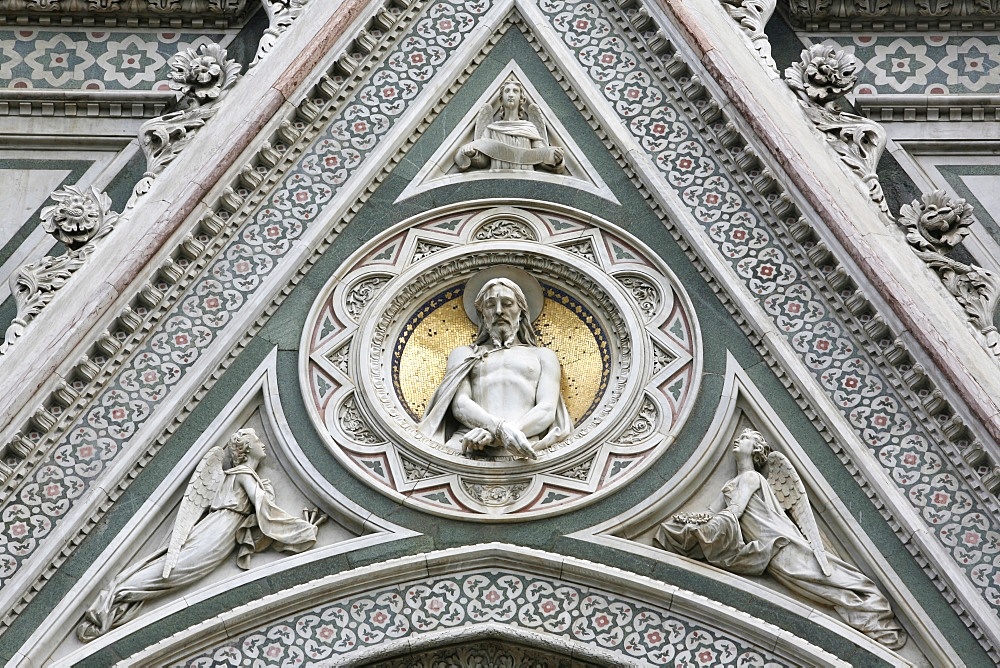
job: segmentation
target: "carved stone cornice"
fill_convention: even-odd
[[[240,20],[258,4],[253,0],[0,0],[0,25],[59,25],[112,26],[119,25],[132,27],[136,25],[171,26],[185,25],[216,28],[225,27]]]
[[[793,26],[811,31],[870,30],[895,30],[994,29],[1000,18],[1000,0],[788,0],[781,5]]]

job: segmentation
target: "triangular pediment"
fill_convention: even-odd
[[[512,59],[500,72],[449,134],[396,200],[400,201],[443,186],[492,179],[510,179],[549,183],[575,188],[598,196],[617,204],[618,201],[601,176],[547,102],[545,96],[535,85],[530,76]],[[501,89],[509,82],[514,82],[521,87],[526,107],[533,107],[538,136],[545,145],[558,149],[561,153],[562,159],[557,169],[548,169],[543,165],[533,168],[529,165],[499,168],[484,159],[482,165],[470,164],[468,158],[462,159],[463,148],[473,146],[486,124],[502,117]]]
[[[483,536],[514,543],[527,564],[536,550],[551,550],[648,575],[674,604],[685,586],[708,608],[730,600],[737,609],[719,629],[724,644],[766,617],[788,644],[849,651],[857,662],[945,664],[962,649],[981,656],[974,624],[991,618],[996,602],[983,596],[998,525],[988,516],[972,528],[997,477],[981,425],[940,379],[948,378],[910,337],[922,332],[854,261],[853,237],[884,241],[885,259],[899,261],[898,241],[884,224],[856,235],[832,224],[868,220],[871,208],[784,85],[765,72],[722,5],[685,0],[663,3],[390,0],[386,5],[309,2],[256,68],[244,74],[184,150],[158,175],[93,258],[59,292],[0,366],[9,379],[0,407],[10,418],[0,452],[3,512],[23,512],[0,530],[0,581],[12,634],[1,640],[30,661],[135,662],[178,628],[199,639],[187,652],[230,652],[206,625],[221,619],[230,639],[254,633],[326,653],[308,659],[336,663],[343,648],[335,620],[315,629],[294,622],[321,602],[282,596],[281,607],[236,619],[233,612],[328,575],[345,579],[345,596],[378,595],[353,609],[371,644],[396,623],[391,613],[409,571],[377,568],[398,558],[431,569],[429,554],[448,548],[447,560],[471,587],[491,556],[462,561]],[[730,443],[743,428],[753,428],[798,471],[828,551],[879,584],[913,641],[898,655],[762,576],[743,577],[653,545],[658,525],[675,514],[698,513],[736,474]],[[278,504],[298,512],[310,500],[333,518],[324,544],[295,556],[263,555],[248,574],[229,570],[167,596],[89,646],[75,642],[72,631],[113,575],[160,549],[199,461],[240,427],[258,428],[278,460],[273,469]],[[529,273],[549,307],[536,334],[558,356],[571,437],[532,462],[482,458],[433,440],[417,428],[453,353],[468,345],[476,321],[464,299],[489,265]],[[500,594],[485,589],[409,608],[419,619],[458,618]],[[123,206],[142,168],[125,155],[102,178]],[[925,290],[934,332],[955,320],[937,292]],[[503,107],[504,88],[515,82],[527,108],[513,119]],[[943,583],[970,612],[961,619],[933,588]],[[624,642],[608,650],[609,661],[632,661]],[[698,5],[694,34],[677,17]],[[642,643],[669,635],[660,626],[642,631]],[[784,158],[794,149],[809,155],[808,165]]]

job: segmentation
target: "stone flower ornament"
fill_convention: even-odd
[[[72,250],[77,250],[93,239],[106,235],[111,229],[118,215],[111,211],[111,200],[104,192],[98,192],[93,186],[87,192],[76,186],[68,186],[50,195],[55,205],[45,207],[41,212],[41,225],[43,230],[53,236]]]
[[[175,110],[145,122],[139,129],[140,146],[146,158],[146,172],[134,187],[132,196],[125,209],[132,209],[139,198],[149,192],[155,179],[193,139],[197,132],[213,117],[226,94],[238,81],[241,67],[237,62],[227,59],[227,53],[220,44],[211,43],[199,46],[197,50],[189,49],[180,52],[171,58],[167,77],[170,88],[180,94]]]
[[[918,257],[938,275],[945,287],[963,309],[970,323],[979,334],[984,347],[996,357],[1000,357],[1000,333],[994,325],[994,318],[1000,298],[1000,276],[977,265],[963,263],[946,255],[969,233],[972,222],[973,207],[962,198],[951,198],[943,189],[923,194],[921,198],[901,207],[900,220],[906,230],[906,239]]]
[[[22,337],[28,324],[51,302],[55,295],[78,270],[85,265],[97,247],[96,242],[111,233],[120,216],[111,210],[112,202],[109,197],[92,186],[87,190],[74,186],[68,186],[53,193],[50,198],[56,203],[41,210],[41,225],[44,231],[52,235],[68,248],[64,254],[45,256],[37,262],[23,265],[12,278],[11,289],[17,308],[17,315],[7,330],[0,348],[0,355],[4,355],[17,340]]]
[[[857,80],[857,64],[854,57],[829,45],[816,44],[803,51],[800,61],[792,64],[785,72],[787,84],[800,95],[816,104],[825,105],[843,96],[853,88]]]
[[[191,49],[180,52],[171,59],[171,69],[167,76],[170,88],[180,93],[188,104],[203,105],[219,99],[223,92],[230,88],[236,82],[241,66],[234,61],[226,61],[226,52],[218,43],[200,45],[197,52]]]
[[[843,111],[836,103],[838,99],[849,93],[857,82],[857,63],[852,55],[826,44],[817,44],[801,51],[800,60],[784,70],[786,83],[796,94],[806,115],[824,136],[827,143],[837,154],[844,165],[860,178],[862,188],[886,218],[891,218],[877,173],[878,164],[887,142],[886,132],[880,125],[867,118]]]
[[[973,207],[961,198],[951,199],[943,189],[922,194],[920,202],[915,201],[902,207],[900,211],[900,219],[907,229],[906,240],[916,248],[923,250],[934,250],[942,253],[957,246],[969,232],[972,219]]]

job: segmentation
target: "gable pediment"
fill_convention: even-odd
[[[503,479],[448,480],[448,495],[425,481],[454,474],[412,451],[392,462],[374,451],[397,435],[363,398],[341,401],[363,358],[343,332],[365,330],[365,311],[374,304],[387,312],[400,285],[436,298],[417,269],[428,266],[445,290],[452,275],[467,278],[457,240],[512,256],[547,257],[557,268],[544,275],[551,294],[593,315],[600,293],[629,313],[624,328],[648,338],[627,351],[647,393],[658,393],[652,411],[640,400],[605,427],[613,453],[591,458],[568,456],[548,476],[544,493],[572,508],[529,520],[508,517],[487,526],[528,544],[544,533],[545,548],[567,549],[563,537],[624,513],[684,467],[726,391],[720,384],[728,351],[755,374],[791,431],[811,437],[798,460],[840,458],[836,492],[874,515],[872,534],[905,541],[920,556],[883,569],[948,582],[979,621],[993,613],[981,574],[994,568],[987,550],[970,550],[942,540],[969,524],[990,496],[961,457],[982,432],[936,374],[916,372],[921,353],[825,222],[833,214],[881,226],[877,213],[800,113],[796,100],[754,60],[731,56],[746,44],[722,7],[702,8],[704,25],[720,39],[710,58],[732,58],[721,83],[694,57],[696,37],[684,33],[671,8],[652,6],[641,16],[608,4],[521,1],[442,3],[380,9],[357,2],[344,10],[311,2],[262,62],[238,83],[193,143],[156,180],[94,258],[40,316],[15,357],[0,358],[0,368],[38,394],[6,397],[0,406],[14,417],[4,431],[11,467],[4,498],[39,520],[5,525],[1,601],[18,614],[36,582],[48,582],[50,557],[73,550],[125,488],[178,490],[186,483],[160,455],[192,444],[174,433],[226,408],[247,370],[274,352],[275,401],[286,410],[282,428],[303,440],[299,456],[376,520],[383,518],[411,532],[390,547],[363,546],[342,561],[306,555],[276,578],[302,585],[321,567],[344,571],[386,556],[475,543],[482,527],[375,490],[333,454],[322,428],[345,428],[363,466],[408,491],[426,484],[428,500],[479,498],[483,507],[532,490],[526,474]],[[498,171],[453,169],[455,151],[477,141],[475,122],[487,105],[498,122],[497,94],[513,75],[545,123],[519,118],[532,142]],[[532,209],[531,224],[518,229],[505,214],[476,227],[462,216],[473,207]],[[828,633],[803,604],[787,610],[829,649],[852,634],[842,629]],[[767,91],[775,108],[750,124],[746,101],[724,85]],[[796,141],[817,156],[793,178],[773,155]],[[930,634],[906,656],[932,655],[949,642],[916,612],[906,624]],[[558,147],[565,155],[565,173],[536,173],[527,151]],[[975,501],[966,507],[934,506],[943,478]],[[693,295],[687,312],[667,279],[642,264],[665,264]],[[630,560],[655,570],[658,560],[641,551],[607,553],[589,546],[595,559]],[[329,306],[316,305],[320,287],[350,267],[350,277]],[[115,637],[153,644],[162,638],[148,619]],[[299,359],[314,342],[323,352],[315,374],[300,374]],[[665,453],[630,470],[652,432]],[[722,578],[700,592],[718,598],[739,590],[739,580]],[[189,619],[203,619],[215,603],[200,588]],[[271,577],[265,568],[240,581],[241,596]],[[79,602],[100,589],[110,571],[81,585]],[[679,379],[701,345],[705,368]],[[930,309],[936,326],[958,320],[946,309]],[[662,426],[690,411],[689,425],[672,432]],[[898,238],[878,230],[892,263]],[[589,504],[577,499],[606,484],[610,491]],[[116,652],[115,638],[82,653]],[[13,620],[20,639],[28,640],[27,618]],[[89,538],[103,553],[114,537]],[[39,489],[52,490],[53,500],[34,502]],[[827,183],[803,195],[810,178]],[[599,321],[617,324],[609,305]],[[606,354],[625,359],[625,345]],[[766,129],[785,122],[787,135]]]

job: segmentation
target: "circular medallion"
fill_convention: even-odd
[[[671,271],[638,241],[587,214],[541,202],[519,207],[471,203],[434,211],[397,226],[362,248],[330,279],[310,313],[303,336],[301,378],[311,417],[341,463],[376,489],[428,511],[471,519],[518,520],[561,512],[596,499],[637,475],[667,448],[691,409],[700,376],[700,348],[694,311]]]

